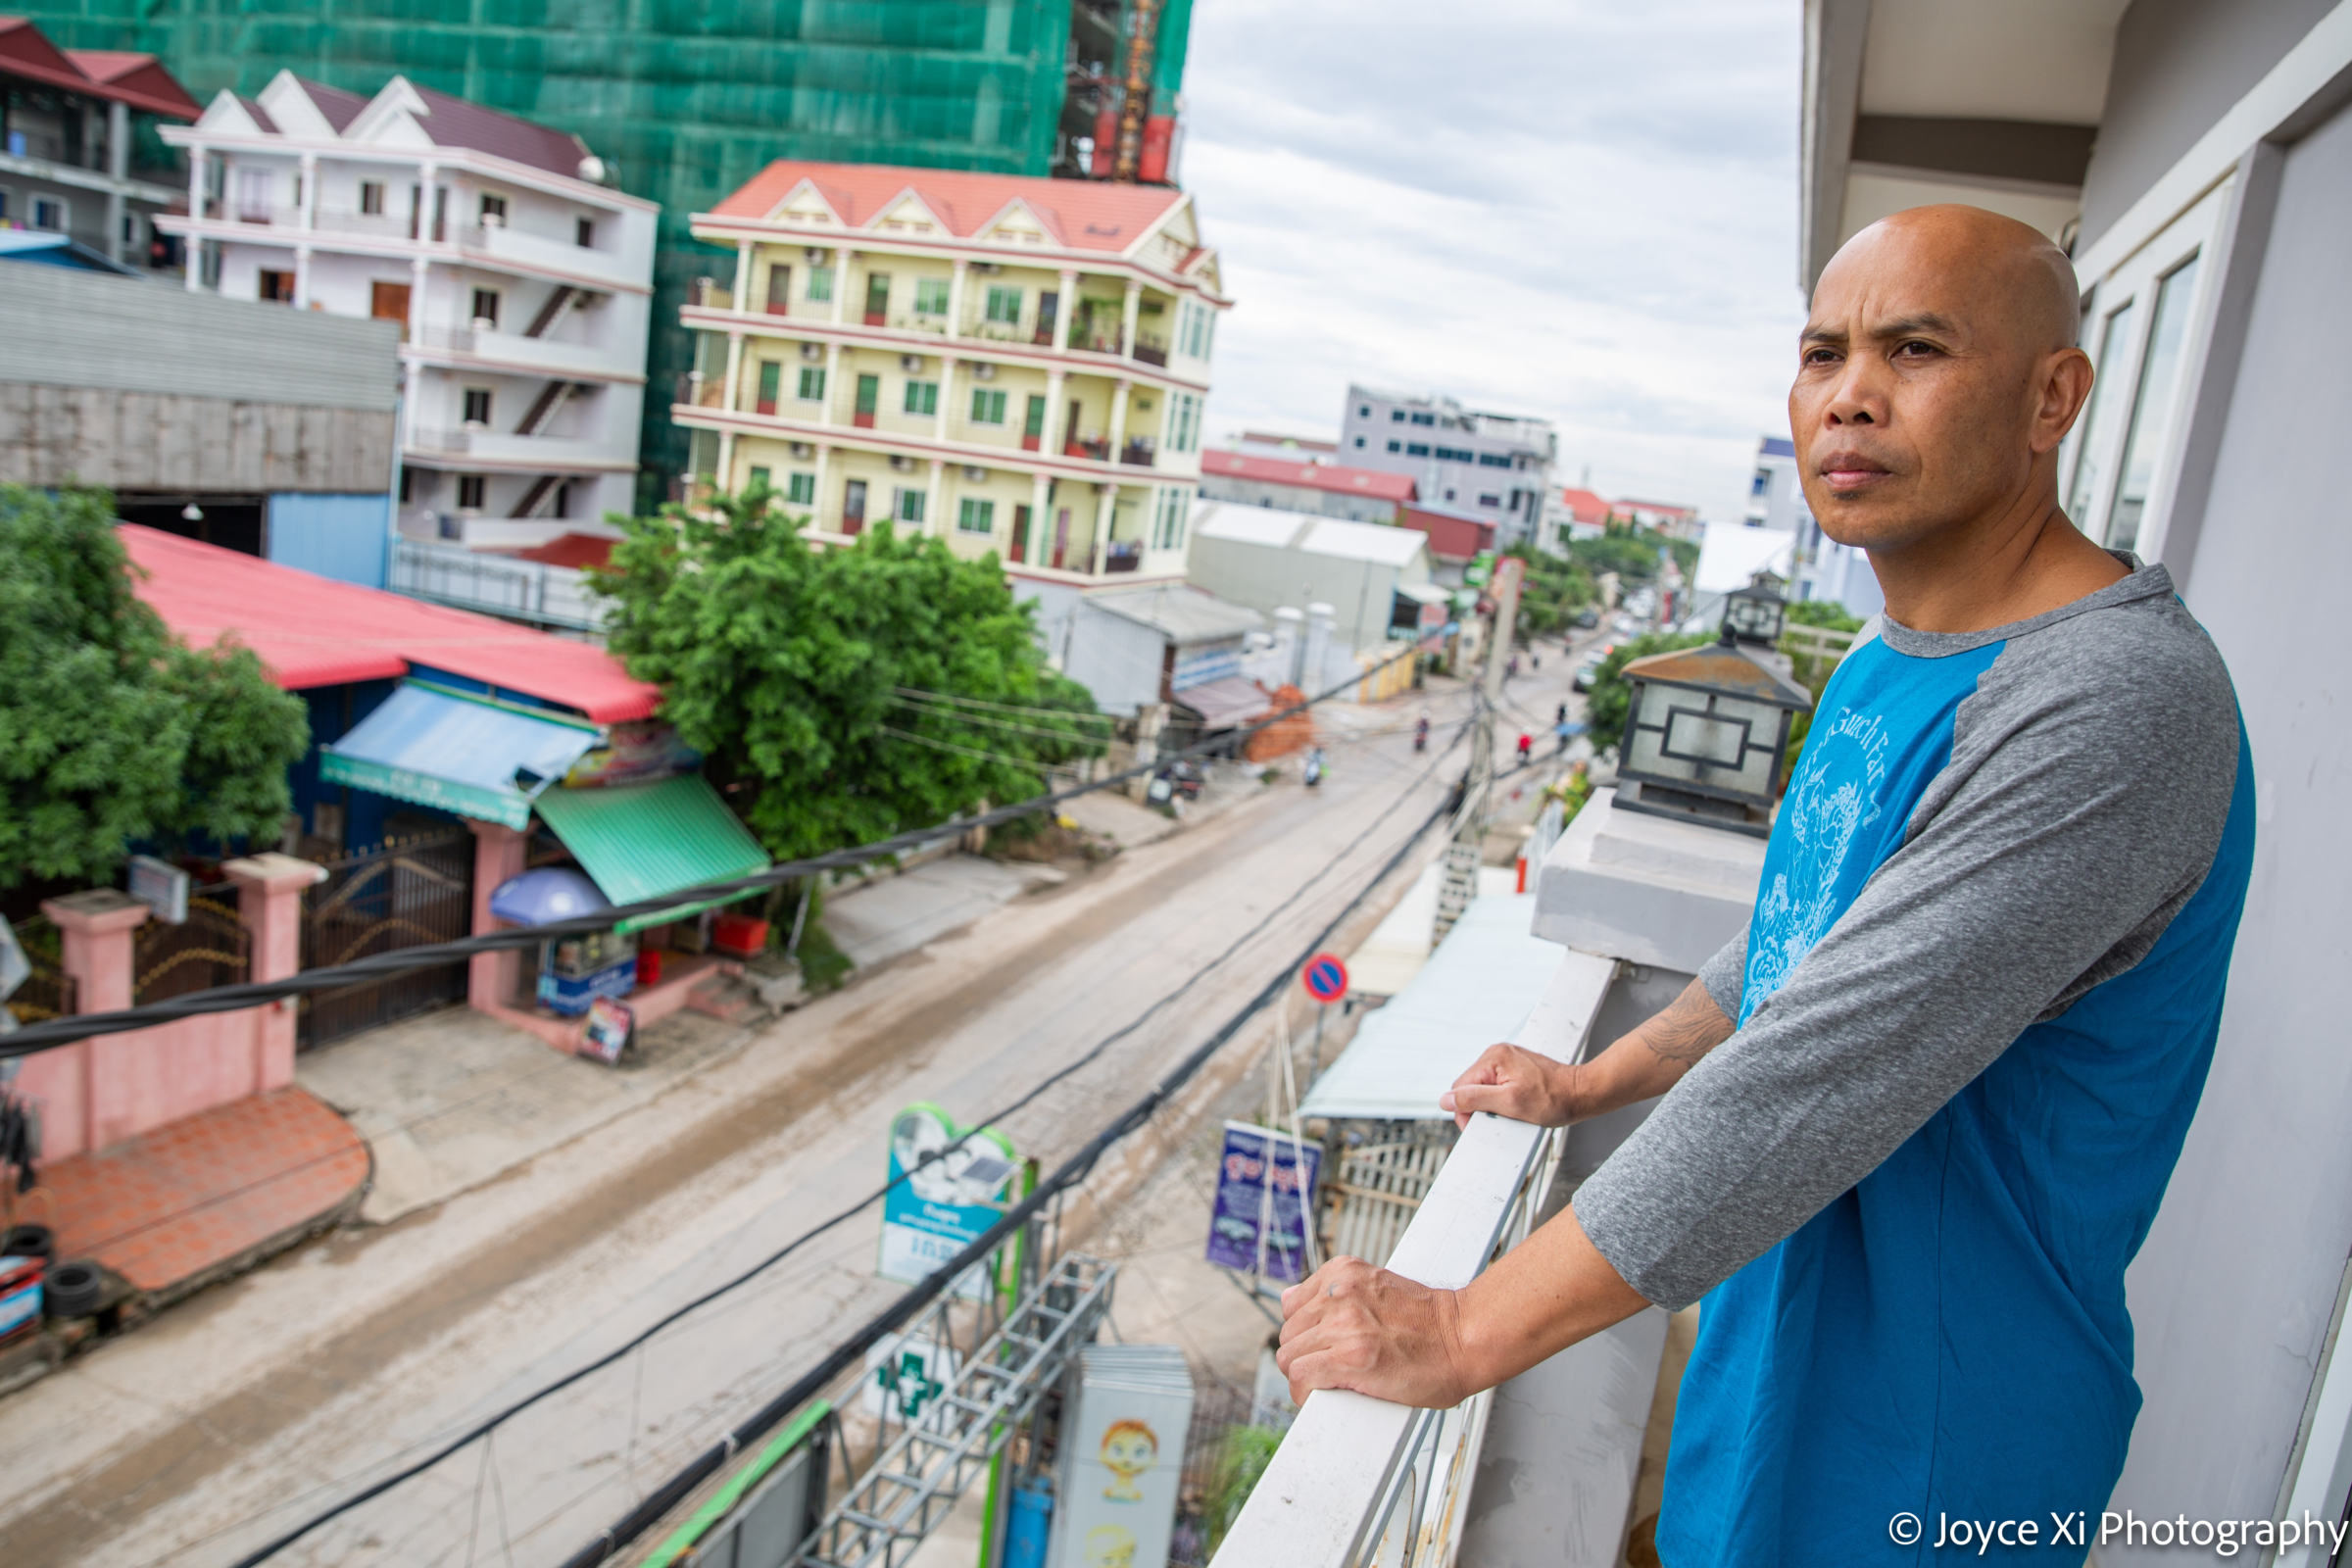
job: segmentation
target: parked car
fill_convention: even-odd
[[[1574,690],[1580,693],[1587,693],[1592,689],[1602,661],[1598,657],[1587,661],[1579,666],[1573,678],[1572,685]]]
[[[1598,612],[1594,608],[1588,607],[1579,613],[1573,623],[1580,629],[1592,630],[1597,627],[1599,623]]]

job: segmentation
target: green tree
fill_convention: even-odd
[[[1597,668],[1585,710],[1589,739],[1597,752],[1619,746],[1627,719],[1630,702],[1630,684],[1624,677],[1625,666],[1633,661],[1656,654],[1698,646],[1715,640],[1710,633],[1680,634],[1651,633],[1620,645]]]
[[[1858,631],[1864,623],[1863,619],[1852,614],[1838,601],[1806,601],[1791,602],[1787,608],[1786,620],[1791,623],[1848,632]]]
[[[1505,553],[1525,563],[1520,604],[1515,628],[1516,639],[1523,644],[1535,637],[1556,635],[1567,629],[1577,611],[1597,598],[1591,574],[1577,563],[1532,549],[1524,543],[1514,543]]]
[[[1687,581],[1694,573],[1699,551],[1695,543],[1670,537],[1653,529],[1614,528],[1595,538],[1572,541],[1568,546],[1569,558],[1594,575],[1614,570],[1626,582],[1652,580],[1658,575],[1659,553],[1662,548],[1676,561]]]
[[[1027,607],[1012,600],[994,554],[966,563],[936,538],[901,537],[885,522],[847,548],[813,548],[800,536],[808,518],[783,514],[764,486],[717,500],[707,515],[671,506],[656,518],[613,518],[626,532],[594,586],[614,603],[608,643],[633,675],[663,687],[663,712],[708,759],[707,771],[772,855],[788,859],[935,824],[986,802],[1004,803],[1040,792],[1045,767],[1098,752],[1108,735],[1087,689],[1046,667]]]
[[[310,745],[305,705],[273,686],[254,653],[227,642],[200,651],[175,638],[133,590],[132,566],[112,526],[113,501],[105,491],[73,489],[56,494],[0,485],[0,888],[36,880],[108,880],[135,840],[175,847],[199,832],[223,845],[242,837],[274,839],[290,804],[285,770]]]

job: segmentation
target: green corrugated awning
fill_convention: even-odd
[[[733,880],[764,869],[772,862],[705,778],[696,773],[641,785],[578,789],[558,787],[544,792],[535,804],[541,817],[614,906],[646,902],[697,887]],[[699,901],[621,923],[616,929],[626,932],[695,913],[720,901]]]

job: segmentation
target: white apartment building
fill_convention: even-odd
[[[395,319],[403,325],[402,474],[397,508],[401,534],[483,546],[533,546],[568,531],[607,532],[602,517],[634,507],[658,205],[604,186],[604,167],[577,138],[393,77],[371,100],[280,73],[254,99],[221,92],[193,126],[166,128],[165,138],[189,153],[189,217],[158,219],[158,227],[186,239],[188,288],[345,316]]]
[[[695,237],[737,250],[733,290],[711,288],[682,311],[682,324],[698,334],[697,368],[679,389],[673,418],[694,433],[693,468],[700,479],[731,493],[764,478],[818,544],[840,544],[886,517],[901,530],[936,534],[972,559],[995,551],[1021,598],[1037,598],[1049,633],[1090,590],[1183,578],[1216,317],[1225,308],[1215,254],[1201,243],[1191,196],[1172,188],[897,168],[780,161],[691,224]]]
[[[1344,410],[1337,462],[1345,465],[1407,474],[1415,478],[1421,507],[1495,524],[1502,544],[1524,541],[1548,551],[1562,548],[1557,534],[1563,519],[1546,520],[1544,499],[1552,490],[1551,467],[1557,458],[1557,433],[1548,420],[1469,410],[1450,397],[1391,392],[1350,384]]]

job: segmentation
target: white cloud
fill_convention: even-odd
[[[1720,517],[1739,514],[1759,434],[1786,431],[1785,396],[1802,306],[1794,283],[1798,8],[1735,0],[1603,6],[1592,0],[1494,0],[1475,6],[1351,0],[1198,0],[1192,24],[1184,172],[1238,306],[1220,325],[1209,429],[1217,435],[1248,426],[1325,435],[1335,430],[1348,380],[1446,391],[1476,406],[1553,417],[1561,431],[1560,478],[1573,484],[1588,464],[1601,493],[1690,502]]]

